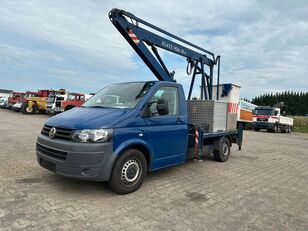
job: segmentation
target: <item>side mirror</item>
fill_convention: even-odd
[[[167,100],[166,100],[163,98],[159,98],[157,101],[157,111],[159,115],[167,115],[169,113],[168,104]]]

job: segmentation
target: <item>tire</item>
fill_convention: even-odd
[[[28,103],[26,103],[22,105],[22,113],[25,114],[34,114],[38,112],[37,106],[35,105],[32,106],[32,108],[31,110],[28,106]]]
[[[147,162],[145,157],[141,151],[134,149],[128,149],[117,159],[112,170],[111,177],[108,183],[110,188],[115,192],[119,194],[126,194],[131,193],[139,189],[143,182],[147,172]]]
[[[21,106],[21,112],[24,114],[26,114],[26,111],[27,103],[25,103],[23,102]]]
[[[214,158],[216,161],[223,162],[227,161],[230,155],[231,149],[230,141],[226,138],[221,138],[219,146],[219,149],[216,150],[215,148],[214,153]]]
[[[258,132],[259,132],[260,129],[259,128],[255,128],[255,131]]]

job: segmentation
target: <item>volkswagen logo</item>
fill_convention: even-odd
[[[52,127],[49,132],[49,138],[53,139],[55,137],[56,133],[56,128],[54,127]]]

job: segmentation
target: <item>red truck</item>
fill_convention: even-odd
[[[13,92],[9,95],[8,100],[8,108],[11,109],[14,104],[21,101],[23,98],[25,94],[26,93],[20,92]]]
[[[61,106],[60,105],[56,107],[55,111],[59,113],[60,112],[66,111],[71,109],[75,107],[79,107],[87,100],[91,97],[91,95],[80,93],[68,93],[67,98],[66,100],[62,101]]]

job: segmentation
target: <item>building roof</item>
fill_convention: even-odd
[[[9,93],[13,92],[13,90],[1,89],[0,88],[0,93]]]

